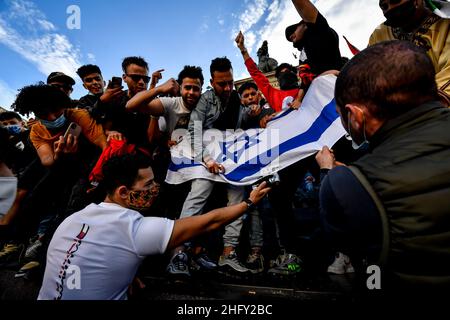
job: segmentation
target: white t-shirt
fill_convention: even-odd
[[[47,254],[47,262],[42,286],[39,293],[38,299],[49,300],[57,299],[82,300],[110,300],[127,299],[127,285],[131,284],[138,268],[145,256],[164,253],[166,249],[172,233],[174,221],[163,218],[149,217],[143,217],[139,212],[125,208],[116,204],[106,203],[91,204],[84,209],[72,215],[63,221],[56,231],[50,243]]]
[[[181,96],[176,98],[170,97],[161,97],[160,100],[164,108],[164,112],[163,116],[165,121],[165,127],[160,126],[160,130],[171,135],[174,130],[180,128],[187,128],[189,123],[191,111],[185,107]]]

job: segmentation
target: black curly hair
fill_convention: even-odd
[[[184,78],[188,78],[197,79],[200,79],[202,86],[204,82],[204,79],[201,67],[192,66],[186,65],[180,73],[179,73],[177,82],[181,85]]]
[[[87,64],[89,65],[84,65],[79,68],[78,69],[76,72],[81,79],[83,82],[84,80],[84,78],[90,74],[97,73],[101,75],[102,74],[100,69],[97,65]]]
[[[49,113],[54,112],[70,107],[72,102],[70,98],[58,88],[40,82],[37,84],[23,87],[17,96],[15,101],[12,106],[13,110],[24,116],[28,116],[30,113],[34,113],[38,117],[41,115],[45,115]]]

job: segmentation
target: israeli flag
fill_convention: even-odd
[[[204,148],[208,150],[212,158],[224,166],[225,170],[222,174],[211,174],[204,164],[193,160],[190,138],[187,134],[179,138],[180,143],[171,148],[171,164],[167,173],[166,182],[170,184],[179,184],[190,180],[199,178],[228,183],[235,185],[250,185],[261,179],[293,164],[317,152],[325,146],[331,147],[346,133],[336,111],[334,96],[334,90],[336,75],[326,75],[317,78],[313,81],[303,101],[301,106],[298,110],[288,109],[284,110],[269,122],[266,129],[255,129],[223,132],[212,129],[204,132],[203,137]]]

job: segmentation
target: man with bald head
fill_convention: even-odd
[[[316,157],[322,170],[331,169],[322,183],[320,192],[321,214],[324,227],[336,248],[345,252],[376,258],[368,263],[381,266],[383,288],[392,287],[418,293],[431,292],[450,287],[450,172],[450,110],[439,102],[432,62],[422,49],[406,41],[390,41],[380,43],[366,49],[352,59],[341,71],[336,82],[335,95],[337,109],[343,125],[352,139],[354,148],[365,150],[365,154],[350,166],[337,166],[332,151],[326,147]]]

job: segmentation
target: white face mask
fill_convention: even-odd
[[[16,196],[17,186],[17,178],[15,177],[0,177],[0,216],[5,215],[9,209],[10,209],[14,201]]]
[[[364,113],[361,109],[357,108],[362,112],[363,112],[363,141],[359,144],[353,139],[351,127],[351,122],[349,114],[348,117],[348,125],[347,130],[348,134],[347,139],[352,141],[352,147],[354,150],[367,151],[369,148],[369,141],[367,140],[366,133],[366,128],[365,130],[366,122]]]

